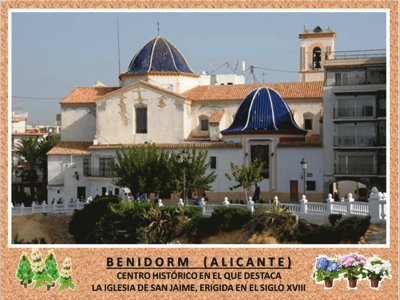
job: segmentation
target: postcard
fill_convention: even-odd
[[[398,3],[394,1],[378,2],[248,2],[120,2],[101,1],[93,3],[58,1],[31,2],[8,1],[1,3],[2,168],[1,219],[1,294],[6,300],[24,297],[42,298],[110,299],[255,298],[338,299],[352,297],[398,299],[398,261]]]

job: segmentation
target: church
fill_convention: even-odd
[[[309,201],[324,201],[323,188],[324,166],[322,142],[324,60],[334,49],[335,32],[330,28],[323,30],[318,26],[310,32],[307,28],[299,35],[300,43],[299,82],[250,84],[244,82],[244,76],[235,74],[213,75],[195,73],[177,46],[164,37],[158,35],[143,45],[133,57],[127,71],[119,75],[119,86],[107,87],[99,82],[95,86],[74,88],[60,102],[62,123],[61,142],[48,152],[48,201],[61,199],[66,201],[108,194],[124,195],[126,189],[114,185],[111,163],[116,158],[116,151],[129,147],[142,147],[150,142],[171,152],[189,149],[207,150],[211,168],[217,176],[210,191],[205,191],[210,201],[220,201],[224,198],[244,200],[243,189],[229,190],[233,184],[224,175],[230,172],[230,163],[249,165],[255,158],[264,164],[263,179],[259,186],[262,200],[270,200],[276,195],[283,201],[298,200],[305,192]],[[176,199],[179,194],[171,196]]]

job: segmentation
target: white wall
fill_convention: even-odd
[[[68,107],[62,106],[61,109],[62,119],[61,117],[62,126],[61,137],[62,141],[93,141],[96,131],[96,110],[94,106],[80,106]]]
[[[323,193],[323,172],[324,168],[323,153],[322,147],[278,147],[277,156],[277,190],[282,193],[290,193],[290,180],[298,180],[298,189],[299,193],[303,193],[303,179],[301,179],[302,174],[302,170],[300,162],[303,158],[308,162],[307,170],[306,173],[310,173],[313,175],[305,177],[307,181],[316,181],[316,191],[307,192],[307,194],[312,193]]]
[[[321,130],[321,125],[320,120],[322,112],[322,101],[309,100],[305,100],[286,100],[287,104],[294,114],[294,119],[296,123],[299,127],[304,129],[304,113],[312,113],[313,115],[312,130],[308,130],[310,134],[320,134]]]
[[[12,133],[24,133],[26,128],[26,120],[22,120],[18,121],[12,121]]]
[[[126,77],[121,81],[121,87],[124,87],[139,81],[143,80],[147,80],[151,83],[159,86],[165,89],[167,89],[177,93],[182,93],[190,89],[200,85],[200,81],[199,77],[195,76],[181,76],[183,75],[175,76],[177,75],[169,76],[163,76],[146,75],[142,76],[138,76]],[[203,82],[208,79],[203,78],[201,81]]]
[[[128,144],[149,142],[164,143],[178,143],[183,140],[185,127],[184,106],[188,105],[182,100],[165,93],[157,93],[152,90],[139,85],[140,86],[133,86],[131,90],[127,91],[122,94],[115,94],[108,98],[104,98],[96,102],[97,108],[97,139],[100,144]],[[145,105],[147,108],[147,133],[136,133],[135,105]],[[139,100],[139,88],[142,101]]]

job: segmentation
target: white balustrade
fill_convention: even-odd
[[[273,201],[282,207],[287,208],[288,212],[295,214],[307,220],[307,216],[327,216],[334,214],[365,216],[371,215],[371,223],[381,223],[386,221],[387,197],[386,193],[379,192],[377,188],[373,186],[368,202],[356,202],[350,193],[347,197],[348,202],[336,202],[330,193],[325,203],[319,202],[309,202],[304,194],[298,203],[280,203],[276,195]],[[44,201],[40,204],[33,202],[31,207],[26,207],[22,204],[11,208],[13,216],[20,216],[29,215],[37,213],[73,213],[74,210],[80,210],[84,208],[86,204],[91,202],[93,198],[89,197],[86,202],[75,201],[71,202],[65,201],[61,203],[48,204]],[[238,207],[243,207],[249,209],[253,214],[256,207],[261,207],[265,209],[271,209],[274,204],[268,203],[255,203],[250,196],[246,204],[231,204],[226,196],[221,204],[207,204],[203,198],[200,204],[203,216],[211,216],[215,206]],[[183,206],[183,200],[179,198],[178,206]],[[160,198],[157,206],[164,206]]]

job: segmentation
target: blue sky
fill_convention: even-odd
[[[130,61],[136,52],[148,41],[158,34],[156,23],[160,21],[160,33],[178,47],[186,58],[193,71],[199,73],[204,70],[214,70],[228,61],[233,67],[238,59],[246,62],[246,68],[250,65],[267,68],[292,71],[290,72],[256,71],[258,81],[274,82],[298,81],[299,55],[299,44],[298,35],[306,24],[310,30],[318,25],[323,28],[330,26],[337,32],[336,50],[386,49],[386,15],[382,12],[316,12],[312,13],[296,12],[285,13],[269,12],[233,13],[197,13],[156,13],[152,12],[122,13],[45,13],[17,12],[12,14],[12,93],[13,109],[29,112],[29,124],[52,124],[55,120],[55,116],[60,110],[59,101],[72,89],[77,86],[92,86],[98,79],[110,86],[118,86],[117,32],[116,20],[119,19],[120,37],[121,72],[126,71]],[[227,67],[221,67],[218,72],[225,73]],[[22,97],[41,98],[39,99],[27,99]]]

